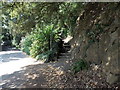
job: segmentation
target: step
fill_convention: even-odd
[[[72,46],[68,44],[67,44],[63,44],[63,46]]]
[[[69,58],[65,59],[67,58],[60,59],[62,58],[58,59],[58,61],[70,60],[71,60],[71,58],[67,59]]]
[[[67,53],[69,52],[65,53],[60,53],[60,55],[71,56],[71,53]]]
[[[65,53],[71,53],[71,50],[70,50]]]
[[[70,48],[66,48],[65,51],[65,52],[69,52],[70,50]]]
[[[63,43],[63,45],[71,45],[68,43]]]
[[[59,58],[71,58],[71,56],[67,56],[63,55],[65,56],[59,56]]]
[[[71,59],[71,57],[67,58],[62,57],[57,59],[69,60]]]
[[[67,48],[71,48],[71,46],[69,45],[63,45],[63,47]]]

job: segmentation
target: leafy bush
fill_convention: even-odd
[[[12,44],[11,39],[12,41],[12,35],[10,33],[6,32],[7,33],[1,33],[0,35],[1,45],[6,46],[11,46]]]
[[[57,56],[59,51],[60,51],[59,48],[58,43],[60,40],[60,35],[57,33],[60,33],[60,30],[56,29],[53,28],[53,25],[46,25],[48,26],[44,26],[41,30],[40,28],[36,26],[36,29],[35,30],[31,32],[31,34],[22,39],[21,44],[21,50],[25,52],[29,55],[38,60],[47,60],[48,62],[51,61],[55,60]]]
[[[27,54],[30,55],[30,49],[32,42],[32,37],[34,36],[31,35],[29,35],[23,38],[22,39],[20,44],[21,46],[21,50]]]
[[[49,25],[42,28],[44,29],[42,30],[38,28],[36,28],[37,30],[36,29],[33,33],[32,31],[33,38],[33,42],[30,49],[30,55],[35,58],[40,59],[50,59],[48,58],[52,55],[53,51],[51,51],[52,47],[54,46],[53,43],[55,40],[56,42],[59,36],[56,35],[57,30],[53,30],[53,25]]]
[[[35,58],[36,58],[37,55],[44,53],[47,49],[48,47],[47,48],[46,43],[42,43],[41,40],[42,39],[40,39],[33,41],[33,42],[30,49],[30,55]]]
[[[21,39],[22,36],[19,34],[20,35],[16,35],[13,37],[12,44],[13,45],[17,47],[17,48],[21,46],[19,46]]]
[[[41,60],[46,61],[46,60],[48,57],[48,55],[46,54],[39,54],[41,55],[37,55],[36,58],[37,60]]]
[[[73,72],[76,73],[82,70],[87,69],[88,69],[88,65],[86,61],[82,59],[81,59],[75,63],[74,64],[72,68]]]
[[[49,59],[49,57],[52,52],[51,51],[47,51],[43,53],[36,56],[37,61],[38,60],[42,60],[45,61]]]
[[[42,32],[45,30],[41,31],[43,30],[35,30],[38,32],[33,32],[32,36],[33,34],[33,42],[30,49],[30,55],[35,58],[36,58],[36,56],[41,54],[48,50],[48,43],[46,35],[46,33]]]

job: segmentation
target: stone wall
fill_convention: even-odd
[[[117,81],[120,75],[120,64],[118,52],[119,52],[119,45],[120,47],[119,40],[120,37],[119,37],[118,33],[120,33],[120,3],[88,3],[86,6],[86,7],[82,13],[80,15],[77,20],[77,25],[74,31],[74,33],[73,38],[71,42],[72,50],[71,48],[72,58],[74,60],[83,59],[89,62],[90,63],[101,64],[103,69],[103,73],[105,72],[107,75],[106,80],[111,84]]]

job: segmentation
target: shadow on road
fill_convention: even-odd
[[[45,77],[42,73],[40,69],[39,70],[40,67],[40,64],[36,65],[32,65],[25,67],[23,67],[23,70],[17,71],[11,74],[7,74],[2,76],[2,81],[0,85],[3,87],[1,88],[27,88],[25,87],[30,88],[36,88],[34,87],[38,88],[42,87],[46,87],[45,84],[46,86],[46,82]],[[39,68],[36,68],[38,65],[39,67]]]

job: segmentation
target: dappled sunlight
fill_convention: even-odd
[[[30,65],[32,66],[27,66],[24,70],[20,70],[15,72],[11,74],[7,74],[2,76],[2,83],[0,83],[0,86],[1,84],[3,88],[23,88],[30,87],[28,88],[33,87],[38,87],[36,88],[41,87],[41,85],[44,85],[45,81],[45,80],[42,74],[39,73],[35,71],[34,73],[33,70],[34,69],[29,69],[35,66],[37,65]]]
[[[35,62],[35,59],[31,58],[26,55],[21,51],[7,51],[5,52],[0,52],[1,63],[0,64],[0,68],[3,68],[1,69],[0,70],[0,76],[6,74],[10,74],[16,71],[22,70],[22,67],[33,64],[37,64],[41,62]]]
[[[66,61],[66,63],[69,63],[69,61]]]
[[[17,86],[17,89],[19,85],[20,86],[24,87],[24,83],[26,80],[26,82],[37,78],[39,77],[39,74],[35,74],[31,75],[25,71],[28,69],[24,66],[33,65],[40,64],[40,63],[42,64],[43,62],[35,62],[36,60],[32,58],[31,58],[26,55],[21,51],[7,51],[5,52],[0,52],[0,58],[2,58],[0,65],[0,79],[1,77],[0,82],[0,86],[5,87],[3,86],[10,88],[16,88]],[[6,58],[9,61],[5,62]],[[35,86],[38,84],[34,83],[34,87]],[[27,78],[29,79],[26,79]]]
[[[120,71],[120,66],[118,62],[118,30],[120,30],[120,22],[119,16],[120,12],[120,3],[94,3],[84,2],[76,3],[78,2],[73,3],[69,2],[47,3],[43,2],[37,3],[9,3],[3,2],[1,7],[2,11],[2,25],[3,29],[0,35],[1,40],[0,51],[0,89],[19,88],[17,89],[28,88],[78,88],[76,89],[83,88],[118,88],[119,81]],[[85,0],[88,1],[94,1],[92,0]]]
[[[33,60],[32,62],[32,59],[28,58],[23,59],[21,61],[21,59],[17,61],[8,62],[6,63],[0,64],[0,68],[4,68],[0,70],[0,75],[8,74],[12,73],[16,71],[18,71],[22,69],[22,67],[27,66],[25,65],[35,64]]]
[[[111,57],[108,57],[107,59],[107,63],[105,64],[106,66],[110,65]]]
[[[111,59],[111,57],[108,57],[108,61],[112,60]]]
[[[92,69],[92,70],[96,70],[95,71],[99,69],[99,66],[98,65],[94,65]]]
[[[57,75],[56,74],[60,76],[61,75],[65,73],[61,70],[61,67],[63,67],[62,65],[60,68],[60,66],[56,68],[54,66],[50,65],[49,64],[49,68],[54,71],[55,71],[55,74],[53,75]]]
[[[80,43],[76,43],[76,46],[80,45],[78,44]]]
[[[109,64],[109,62],[107,62],[106,65],[107,67]]]
[[[40,76],[39,75],[39,74],[31,74],[33,75],[28,75],[27,78],[31,79],[29,78],[34,79]]]

